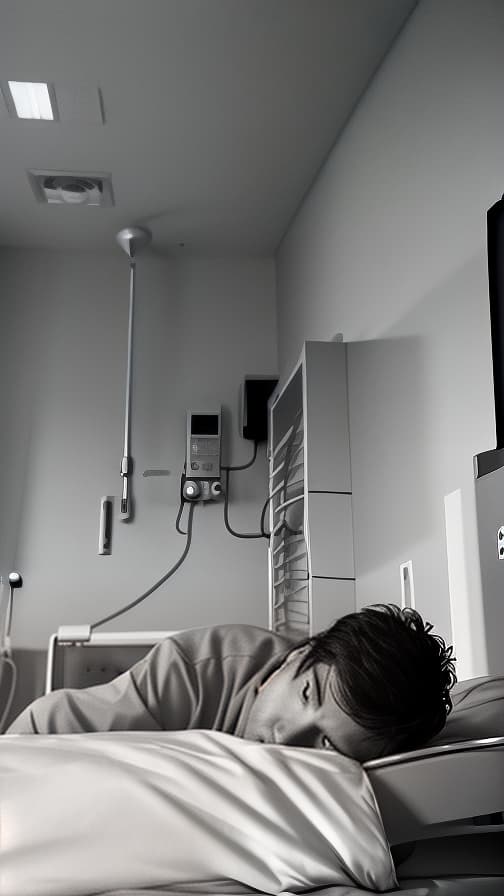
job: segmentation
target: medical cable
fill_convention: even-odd
[[[184,470],[181,475],[180,482],[180,502],[177,516],[175,526],[177,532],[182,535],[187,535],[187,532],[184,532],[180,527],[180,522],[182,515],[184,506],[187,502],[183,494],[183,487],[186,476],[186,464],[184,464]]]
[[[232,529],[229,523],[228,509],[229,501],[229,470],[226,470],[226,483],[224,499],[224,520],[226,528],[230,534],[236,537],[246,539],[252,539],[263,538],[263,533],[238,533]]]
[[[270,495],[266,500],[264,504],[262,509],[260,523],[261,533],[263,537],[269,540],[271,536],[271,533],[266,532],[265,527],[265,517],[268,506],[273,496],[274,495]]]
[[[261,525],[261,532],[257,533],[239,533],[232,529],[229,523],[229,475],[231,471],[238,471],[246,469],[252,466],[256,459],[258,448],[258,442],[254,441],[254,452],[251,460],[247,464],[236,466],[222,466],[221,468],[225,473],[224,513],[224,519],[226,530],[235,537],[246,539],[254,539],[266,537],[263,530],[263,525]]]
[[[3,733],[5,723],[8,717],[12,704],[16,689],[18,676],[17,667],[12,657],[10,642],[10,635],[12,619],[13,593],[14,588],[21,587],[22,583],[22,579],[18,572],[9,574],[9,582],[10,586],[4,623],[3,630],[0,641],[0,661],[11,670],[11,681],[9,693],[0,720],[0,734]]]
[[[187,532],[184,532],[180,527],[180,522],[183,510],[184,504],[187,503],[184,499],[181,499],[175,525],[177,532],[182,535],[187,535]]]
[[[4,726],[9,714],[12,704],[17,684],[17,668],[10,656],[0,654],[0,661],[3,660],[3,663],[11,669],[12,679],[9,693],[2,716],[0,718],[0,734],[2,734],[4,730]]]
[[[180,567],[186,558],[190,548],[192,537],[192,527],[194,508],[195,504],[191,504],[189,510],[187,528],[187,540],[185,548],[180,558],[170,570],[159,580],[145,592],[128,605],[96,622],[90,626],[91,631],[112,620],[117,618],[130,610],[142,602],[170,578]]]
[[[246,469],[252,466],[257,458],[258,446],[258,441],[254,441],[254,450],[253,455],[250,461],[243,465],[233,466],[221,466],[221,470],[228,471],[238,471]]]

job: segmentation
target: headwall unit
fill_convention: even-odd
[[[274,393],[269,404],[269,514],[271,535],[269,553],[269,624],[274,631],[301,638],[326,628],[337,618],[355,610],[355,584],[352,515],[352,497],[348,416],[346,348],[342,342],[305,342],[299,361],[288,380]]]

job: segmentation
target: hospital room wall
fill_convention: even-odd
[[[400,600],[399,564],[412,560],[417,607],[447,639],[454,638],[461,678],[487,673],[486,631],[497,625],[504,631],[502,601],[482,600],[472,460],[474,454],[495,447],[486,247],[486,210],[502,195],[504,184],[504,118],[502,111],[504,4],[498,0],[422,0],[365,92],[284,237],[276,259],[280,374],[284,375],[292,368],[304,339],[329,339],[341,332],[348,345],[349,399],[357,605]],[[493,657],[490,671],[503,671],[501,657]]]
[[[126,524],[117,519],[123,439],[129,280],[128,260],[121,252],[99,253],[4,249],[0,253],[2,272],[2,351],[0,355],[2,458],[0,469],[0,573],[19,568],[25,585],[14,597],[13,641],[15,648],[45,649],[50,634],[63,624],[95,621],[137,597],[169,570],[183,552],[185,540],[175,529],[185,451],[186,410],[223,407],[223,464],[243,464],[251,458],[254,444],[241,438],[238,426],[239,387],[244,375],[276,373],[275,268],[273,258],[165,259],[147,254],[138,258],[133,368],[131,453],[134,460],[133,492],[136,508],[134,521]],[[233,622],[267,625],[267,560],[265,539],[245,540],[232,537],[224,528],[222,502],[195,508],[192,546],[188,559],[171,580],[137,608],[102,630],[169,629]],[[265,446],[261,445],[254,467],[231,477],[230,523],[238,532],[257,532],[267,489]],[[103,494],[116,496],[111,556],[97,555],[100,498]],[[169,476],[143,477],[148,469],[169,469]]]

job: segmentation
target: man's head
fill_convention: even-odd
[[[456,680],[452,651],[439,636],[432,634],[432,626],[413,610],[401,610],[393,605],[376,605],[340,618],[329,628],[297,646],[289,653],[283,663],[259,688],[244,731],[244,737],[265,742],[334,749],[362,762],[395,752],[420,747],[442,729],[451,708],[450,690]]]

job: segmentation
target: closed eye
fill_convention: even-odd
[[[304,684],[301,691],[301,695],[303,703],[308,703],[310,699],[311,688],[309,679],[307,679]]]

